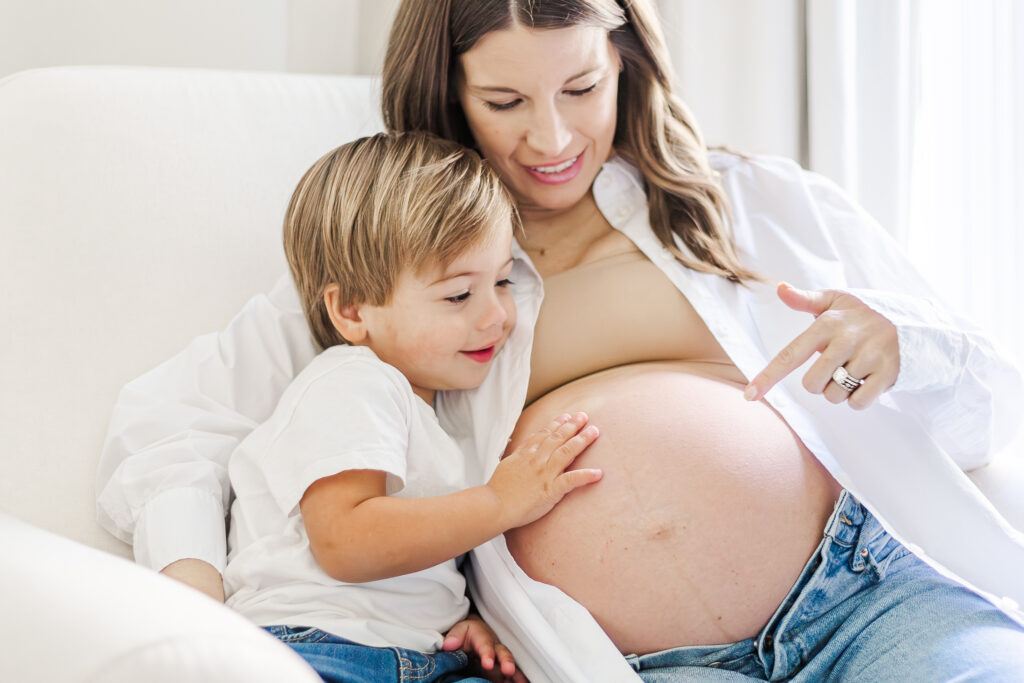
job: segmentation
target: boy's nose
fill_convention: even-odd
[[[503,324],[508,319],[508,312],[500,299],[497,296],[493,295],[489,297],[486,308],[482,312],[479,323],[479,328],[483,330],[495,326]]]

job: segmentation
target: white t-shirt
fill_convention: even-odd
[[[308,487],[317,480],[353,468],[386,471],[388,496],[423,497],[448,494],[468,487],[464,456],[456,444],[440,427],[434,409],[413,393],[405,376],[364,347],[336,346],[322,352],[288,386],[270,418],[240,444],[229,461],[229,474],[236,497],[231,509],[230,552],[224,577],[228,605],[260,625],[282,624],[315,627],[359,643],[374,646],[397,646],[428,652],[438,650],[445,632],[468,613],[465,582],[454,559],[415,573],[372,582],[349,584],[332,579],[319,566],[312,555],[298,504]]]

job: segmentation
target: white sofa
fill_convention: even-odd
[[[251,295],[267,289],[287,270],[281,248],[281,222],[290,193],[308,165],[335,145],[380,129],[375,83],[369,78],[338,78],[169,69],[83,67],[28,71],[0,80],[0,472],[0,681],[319,681],[313,672],[287,648],[221,605],[124,559],[132,552],[96,524],[94,483],[98,457],[113,402],[121,385],[177,352],[196,335],[220,329]]]
[[[289,194],[308,164],[339,143],[379,129],[375,83],[370,79],[165,69],[84,67],[35,70],[0,79],[0,472],[0,643],[0,681],[290,681],[319,680],[289,650],[217,603],[127,561],[131,551],[95,523],[94,474],[110,410],[121,385],[172,355],[198,334],[220,329],[253,293],[266,290],[286,270],[280,246],[280,224]],[[1020,459],[1005,457],[972,476],[1016,527],[1024,530],[1024,468]]]

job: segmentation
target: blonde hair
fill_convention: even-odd
[[[652,229],[664,246],[671,250],[678,260],[694,270],[717,274],[735,282],[760,278],[741,264],[727,227],[729,216],[728,200],[709,164],[707,149],[692,114],[672,91],[673,72],[654,7],[646,0],[403,0],[394,22],[384,62],[382,107],[384,122],[390,130],[424,130],[471,147],[475,143],[455,93],[457,59],[489,32],[522,26],[533,29],[553,29],[581,25],[605,28],[623,63],[618,99],[618,120],[614,140],[615,150],[640,170],[645,182]],[[692,257],[676,247],[675,236],[692,252]]]
[[[339,300],[345,304],[387,305],[399,277],[408,267],[419,273],[432,266],[444,268],[466,250],[484,242],[504,220],[518,227],[518,215],[504,186],[477,153],[458,144],[425,133],[381,134],[346,143],[321,158],[306,172],[291,197],[284,223],[284,249],[312,335],[321,348],[348,343],[333,326],[324,299],[325,288],[334,283],[340,287]]]

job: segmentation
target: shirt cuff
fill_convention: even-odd
[[[900,359],[900,371],[891,392],[913,392],[940,389],[952,386],[959,382],[964,357],[967,350],[962,332],[939,312],[929,300],[904,294],[863,289],[842,289],[860,300],[870,308],[890,321],[897,329]]]
[[[163,492],[146,504],[136,526],[133,541],[135,561],[159,572],[174,561],[187,558],[201,560],[210,564],[223,574],[226,564],[226,529],[224,508],[218,498],[204,491],[196,489],[180,488]]]

